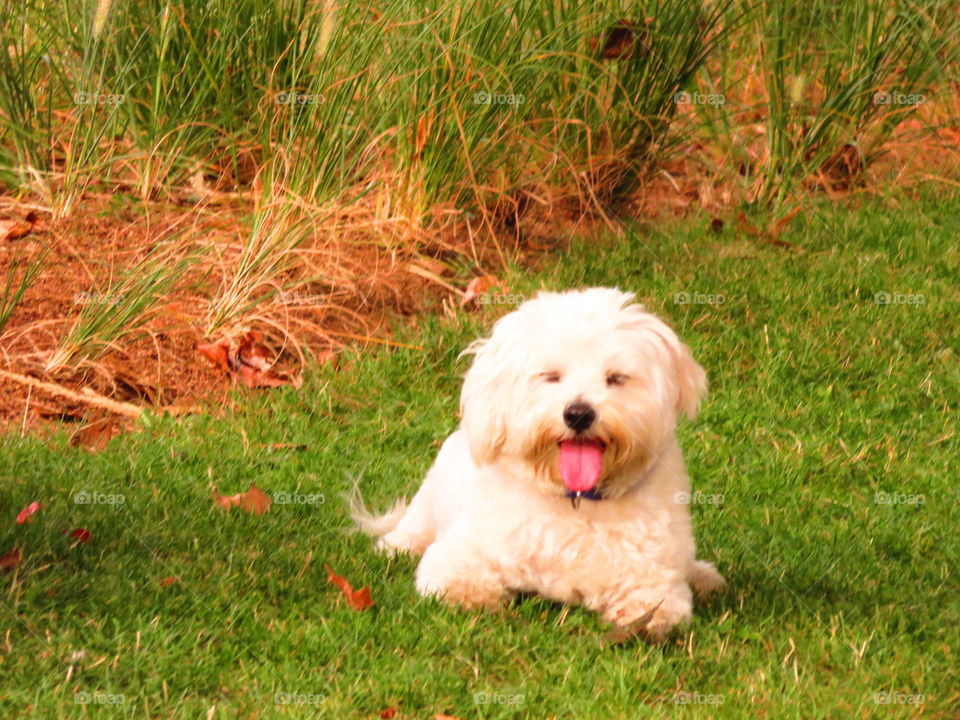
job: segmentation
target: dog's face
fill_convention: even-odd
[[[595,288],[563,293],[542,293],[497,322],[489,339],[478,341],[467,350],[476,356],[465,380],[460,402],[463,424],[475,462],[482,464],[506,460],[527,465],[531,476],[549,492],[570,494],[598,492],[612,498],[629,488],[656,456],[667,436],[673,433],[680,411],[693,418],[706,385],[705,373],[670,328],[633,301],[633,296],[615,289]]]

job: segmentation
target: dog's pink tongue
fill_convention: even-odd
[[[568,490],[575,492],[586,492],[595,486],[601,473],[603,447],[599,442],[593,441],[567,440],[560,443],[559,471]]]

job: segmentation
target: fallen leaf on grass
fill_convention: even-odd
[[[394,718],[397,712],[396,708],[390,707],[381,711],[379,715],[382,718],[389,720],[390,718]]]
[[[91,534],[84,528],[77,528],[69,533],[71,537],[75,538],[78,544],[84,543],[90,540]],[[63,534],[67,534],[67,531],[63,531]]]
[[[371,598],[369,586],[355,591],[347,580],[343,577],[334,573],[330,566],[325,563],[324,567],[327,572],[329,581],[338,587],[353,610],[360,611],[372,607],[374,603]]]
[[[764,242],[778,247],[791,248],[796,247],[791,243],[778,239],[779,234],[783,229],[792,219],[800,209],[799,205],[792,210],[783,218],[772,224],[766,231],[762,231],[750,223],[747,219],[746,214],[741,210],[736,217],[738,231],[739,230],[749,236],[757,238]]]
[[[11,551],[0,557],[0,570],[10,570],[15,568],[20,564],[22,557],[19,549],[14,547]]]
[[[305,451],[309,449],[308,444],[286,443],[272,443],[269,447],[270,449],[275,451],[286,450]]]
[[[504,294],[509,290],[496,277],[487,275],[474,278],[468,285],[461,300],[461,306],[465,306],[474,299],[487,295],[492,288],[500,289]]]
[[[101,451],[113,437],[120,432],[121,426],[120,421],[115,417],[109,417],[91,423],[77,430],[71,437],[69,443],[73,447],[81,447],[91,452]]]
[[[792,247],[792,244],[778,240],[779,235],[798,213],[801,209],[801,205],[798,205],[793,208],[782,218],[773,223],[768,230],[772,243],[785,247]]]
[[[453,716],[445,715],[447,714],[436,713],[434,719],[435,720],[458,720],[460,719]]]
[[[20,525],[32,521],[32,515],[40,509],[40,505],[37,501],[32,502],[26,507],[19,512],[16,518],[16,523]]]
[[[169,576],[164,578],[159,581],[159,587],[169,587],[175,583],[179,582],[179,578],[173,576]]]
[[[225,510],[229,510],[235,506],[246,512],[260,515],[268,512],[272,502],[272,498],[252,482],[247,492],[230,495],[219,495],[214,487],[212,494],[214,504]]]

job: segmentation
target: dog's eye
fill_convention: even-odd
[[[559,383],[561,380],[561,374],[556,371],[549,371],[541,374],[542,379],[546,382],[551,383]]]
[[[628,380],[628,376],[624,374],[620,373],[611,373],[607,375],[606,382],[607,386],[619,386],[624,384]]]

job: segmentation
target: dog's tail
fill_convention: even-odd
[[[382,537],[395,529],[406,512],[408,505],[407,501],[401,498],[394,506],[385,513],[380,515],[374,514],[366,507],[358,490],[354,487],[354,491],[346,497],[350,515],[359,530],[374,537]]]

